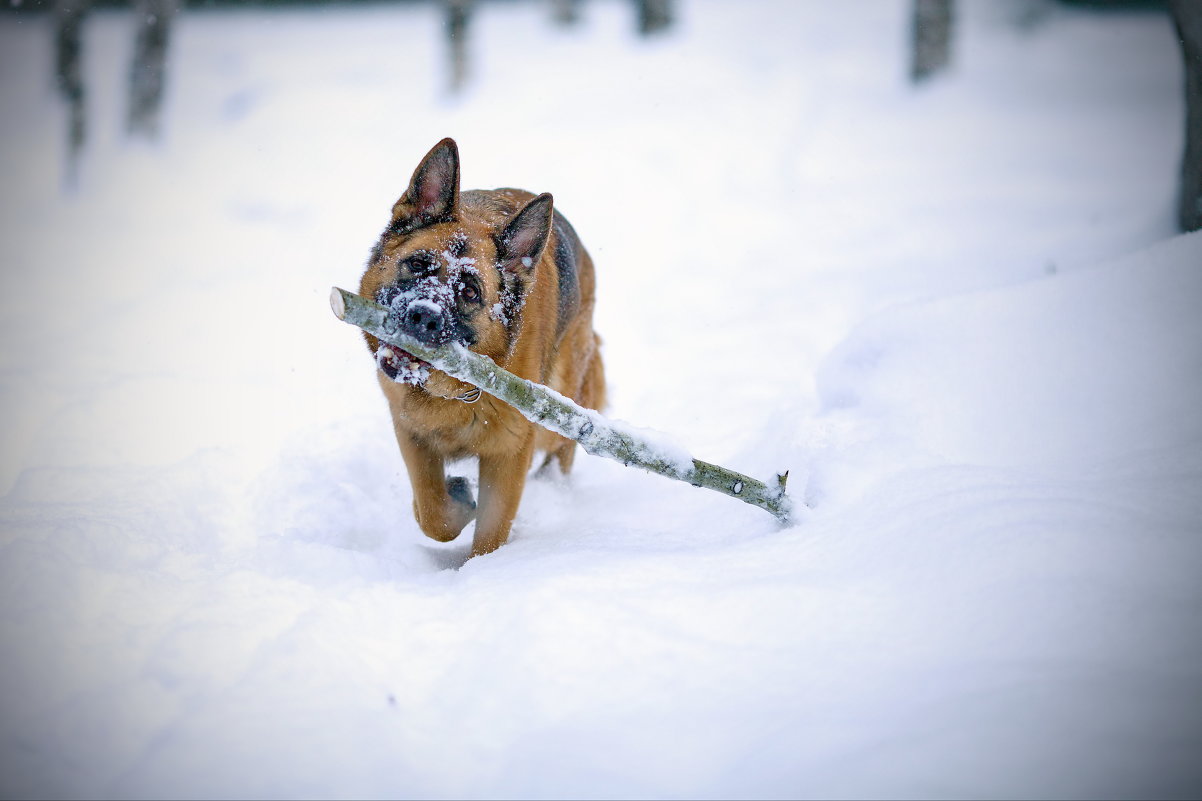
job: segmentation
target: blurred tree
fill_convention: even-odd
[[[151,138],[157,135],[159,114],[164,92],[166,61],[171,23],[177,10],[176,0],[136,0],[134,5],[136,31],[134,51],[130,71],[130,96],[126,129],[131,133],[144,135]]]
[[[446,30],[448,41],[450,60],[450,90],[457,93],[465,84],[468,72],[468,61],[467,34],[474,0],[443,0],[446,17]]]
[[[914,0],[912,10],[912,46],[911,79],[916,83],[923,81],[946,67],[949,63],[953,25],[953,0]]]
[[[91,4],[91,0],[55,0],[53,7],[55,42],[54,53],[56,86],[68,105],[67,168],[68,182],[74,183],[76,177],[79,156],[86,139],[86,94],[82,71],[82,49],[81,28]]]
[[[1185,72],[1186,118],[1185,146],[1179,191],[1179,225],[1182,231],[1194,231],[1202,228],[1202,3],[1197,0],[1170,0],[1170,9],[1182,47]]]
[[[557,23],[567,26],[576,24],[580,18],[580,8],[582,4],[582,0],[552,0],[553,12],[553,17]]]
[[[672,24],[673,14],[673,0],[635,0],[638,12],[638,28],[641,35],[648,36],[665,30]]]

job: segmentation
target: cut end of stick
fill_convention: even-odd
[[[332,287],[329,300],[331,308],[335,316],[340,320],[345,320],[346,310],[345,300],[343,294],[344,290],[342,290],[337,287]]]

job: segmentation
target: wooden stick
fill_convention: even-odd
[[[334,287],[330,297],[331,308],[338,319],[361,328],[382,341],[402,349],[459,380],[468,383],[514,407],[531,421],[579,443],[589,454],[603,456],[665,476],[719,492],[766,510],[784,524],[789,522],[791,502],[785,491],[788,472],[778,475],[774,484],[770,485],[729,469],[693,458],[673,444],[659,441],[650,432],[636,431],[612,421],[595,411],[583,408],[556,391],[512,374],[485,357],[470,351],[458,343],[431,348],[400,332],[399,320],[386,307],[353,293]]]

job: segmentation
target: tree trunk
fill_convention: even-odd
[[[953,24],[953,0],[914,0],[912,18],[912,47],[911,80],[916,83],[923,81],[945,68],[949,64]]]
[[[587,453],[606,457],[697,486],[714,490],[766,510],[783,523],[789,522],[791,502],[785,492],[786,472],[770,485],[731,470],[695,459],[672,444],[652,441],[649,436],[621,427],[598,413],[578,406],[571,400],[543,386],[509,373],[490,360],[456,344],[430,348],[401,333],[395,317],[387,307],[335,287],[330,296],[331,307],[338,318],[363,329],[382,341],[392,344],[429,363],[434,367],[511,405],[533,422],[581,444]]]
[[[1182,47],[1184,61],[1186,118],[1185,145],[1182,163],[1178,205],[1179,225],[1182,231],[1194,231],[1202,228],[1202,4],[1196,0],[1170,0],[1170,9]]]
[[[82,26],[91,5],[91,0],[56,0],[53,9],[55,37],[55,80],[59,92],[67,103],[68,111],[67,162],[67,183],[75,183],[79,157],[86,139],[86,94],[82,71]]]
[[[571,26],[577,24],[580,18],[580,7],[583,0],[552,0],[553,8],[553,17],[556,23],[565,26]]]
[[[127,121],[127,129],[130,133],[143,135],[153,139],[158,133],[159,116],[164,92],[167,54],[171,24],[176,11],[176,0],[136,0],[134,7],[136,32],[134,52],[130,72],[130,91]]]
[[[666,30],[672,23],[673,15],[672,0],[636,0],[638,15],[638,29],[641,35],[648,36]]]
[[[446,28],[450,62],[450,77],[449,84],[451,92],[459,92],[465,85],[468,73],[468,30],[472,10],[473,0],[443,0],[446,14]]]

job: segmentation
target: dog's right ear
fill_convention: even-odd
[[[408,189],[393,206],[390,233],[403,234],[428,225],[453,220],[456,215],[459,197],[460,169],[457,145],[453,139],[447,137],[433,147],[414,171]]]

